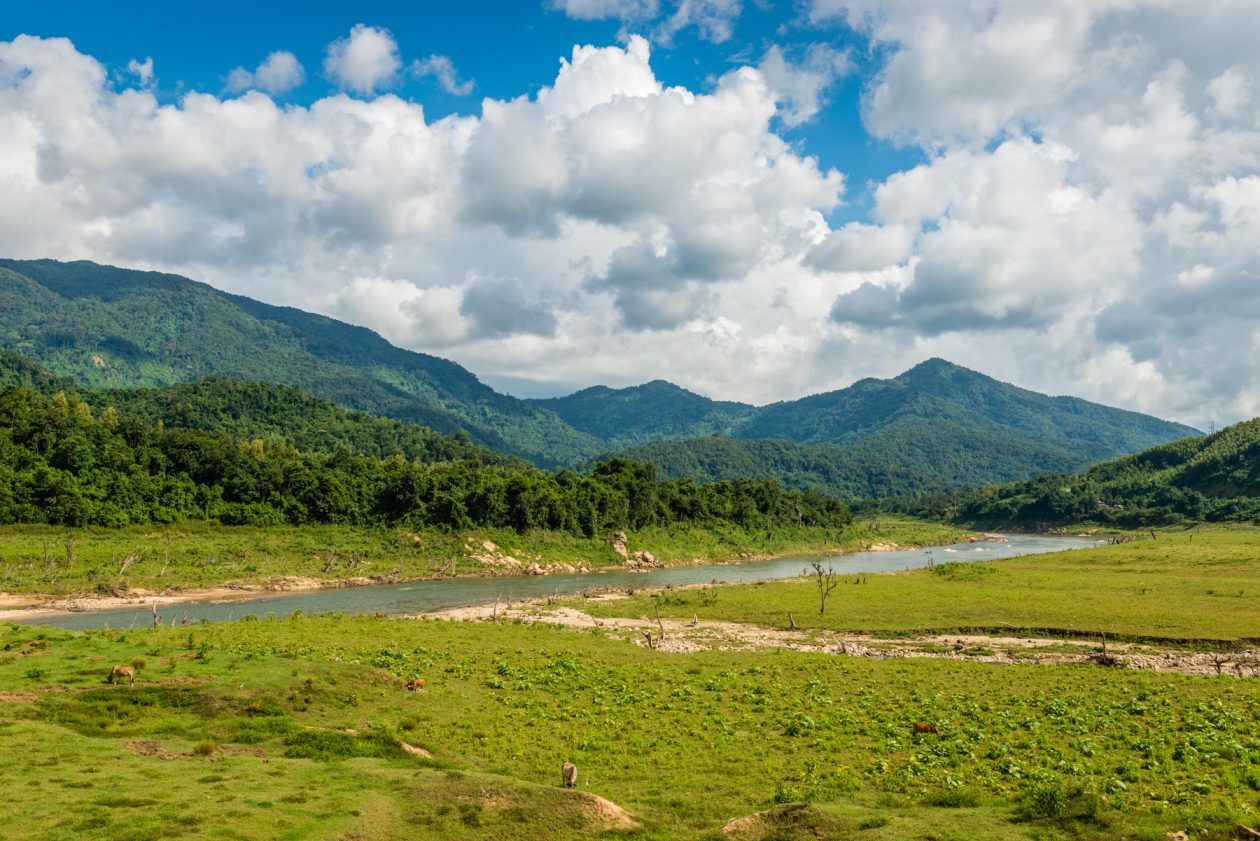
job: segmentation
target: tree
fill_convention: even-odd
[[[824,570],[822,559],[811,561],[811,567],[819,590],[820,600],[820,616],[825,613],[826,600],[831,591],[835,589],[839,582],[838,574],[829,562]]]

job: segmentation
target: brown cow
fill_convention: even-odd
[[[110,674],[107,681],[110,684],[115,684],[117,680],[124,678],[129,678],[130,685],[134,686],[136,678],[136,671],[134,665],[114,665],[111,670]]]
[[[939,730],[935,725],[920,721],[917,721],[912,724],[913,733],[917,735],[922,734],[939,734]]]
[[[577,774],[577,769],[574,764],[566,761],[562,765],[562,781],[564,786],[571,788],[576,786]]]
[[[416,691],[423,690],[426,684],[425,678],[416,678],[415,679],[409,680],[406,685],[407,690],[412,691]]]

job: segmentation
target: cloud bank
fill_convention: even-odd
[[[953,3],[916,0],[816,0],[803,14],[821,46],[803,56],[772,49],[696,91],[662,84],[653,71],[648,40],[629,36],[622,46],[573,48],[551,82],[530,96],[483,100],[477,114],[429,120],[421,105],[384,93],[405,69],[389,32],[361,25],[328,49],[323,73],[345,91],[300,108],[272,98],[300,76],[273,55],[230,85],[231,98],[198,91],[164,103],[146,85],[159,69],[132,70],[140,85],[124,86],[69,41],[22,36],[0,45],[0,185],[0,254],[84,258],[184,273],[227,289],[364,323],[402,345],[453,357],[494,382],[537,383],[537,392],[596,382],[627,384],[662,376],[717,396],[763,402],[841,386],[862,375],[891,375],[929,355],[940,355],[1029,387],[1084,396],[1205,426],[1260,414],[1260,248],[1260,125],[1255,98],[1260,66],[1246,35],[1256,2],[1221,2],[1207,14],[1157,0]],[[925,162],[875,185],[869,216],[843,225],[828,222],[845,200],[845,178],[781,135],[826,107],[829,88],[853,69],[844,50],[826,43],[837,32],[857,33],[879,63],[865,82],[862,120],[874,137],[923,149]],[[739,4],[570,2],[554,4],[574,17],[708,18],[716,41]],[[453,94],[468,84],[433,55],[424,69]]]

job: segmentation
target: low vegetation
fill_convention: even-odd
[[[704,652],[681,656],[557,626],[378,619],[327,616],[175,628],[74,633],[7,625],[0,634],[0,724],[9,753],[35,759],[0,765],[0,789],[9,794],[0,834],[13,839],[202,837],[265,838],[534,838],[548,836],[665,839],[860,837],[874,839],[1159,838],[1186,829],[1197,839],[1229,839],[1238,823],[1255,824],[1260,785],[1260,692],[1255,682],[1076,667],[993,666],[951,661],[878,661],[819,654]],[[138,656],[146,661],[135,687],[103,685],[110,667]],[[559,766],[567,759],[578,765],[578,793],[562,789]],[[915,721],[931,722],[940,733],[915,735]],[[612,800],[632,816],[624,818],[591,794]],[[409,693],[403,683],[420,675],[425,689]],[[746,815],[728,836],[720,828]]]
[[[1163,531],[1118,545],[964,564],[984,555],[963,550],[956,554],[933,553],[934,566],[901,573],[841,576],[824,615],[818,615],[819,590],[813,577],[757,584],[636,595],[630,599],[593,603],[582,608],[597,616],[641,616],[659,608],[661,616],[738,622],[771,627],[787,627],[789,611],[799,627],[878,634],[981,631],[1009,635],[1021,633],[1222,643],[1260,638],[1260,566],[1256,562],[1260,529],[1216,527],[1184,531]]]
[[[136,590],[171,591],[233,583],[262,585],[293,576],[332,582],[353,579],[398,580],[520,572],[520,568],[495,562],[507,557],[546,569],[567,566],[595,569],[623,562],[606,537],[585,538],[561,532],[534,530],[521,534],[509,529],[481,529],[474,532],[432,529],[360,528],[346,526],[264,527],[195,523],[187,524],[74,529],[36,525],[0,527],[0,591],[12,593],[83,594],[125,594]],[[843,530],[802,527],[748,530],[732,524],[705,526],[652,526],[632,532],[628,540],[629,551],[649,551],[661,564],[732,560],[747,557],[858,550],[873,542],[893,542],[914,547],[954,542],[967,533],[949,526],[886,518],[876,523],[855,523]]]

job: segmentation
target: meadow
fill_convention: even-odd
[[[965,632],[1067,636],[1181,642],[1198,644],[1260,639],[1260,528],[1217,526],[1142,533],[1129,543],[972,564],[950,559],[969,558],[965,551],[955,555],[936,553],[934,566],[905,572],[839,577],[821,616],[818,581],[808,578],[727,587],[637,594],[633,598],[582,605],[591,615],[639,617],[659,611],[662,617],[725,621],[786,628],[789,612],[798,627],[883,635]]]
[[[327,581],[377,577],[393,580],[510,572],[511,567],[483,563],[474,556],[487,554],[486,541],[495,545],[495,554],[542,566],[585,565],[593,569],[622,562],[606,538],[588,539],[561,532],[534,530],[523,534],[503,529],[460,531],[319,525],[300,527],[227,526],[213,523],[113,528],[75,528],[25,525],[0,527],[0,592],[47,594],[124,594],[131,590],[174,591],[236,583],[257,585],[290,575]],[[665,564],[730,560],[744,555],[765,556],[824,551],[852,551],[877,541],[892,541],[916,547],[960,540],[966,532],[953,527],[894,518],[852,524],[842,531],[808,527],[750,531],[732,524],[705,526],[654,526],[631,532],[628,543],[630,551],[647,550]]]
[[[1187,830],[1197,839],[1230,839],[1237,824],[1260,824],[1260,685],[1252,680],[1120,671],[1098,667],[1000,666],[943,660],[874,660],[784,651],[669,654],[610,638],[598,628],[578,631],[540,623],[476,623],[331,615],[141,630],[73,633],[14,625],[0,630],[0,724],[6,761],[0,764],[0,836],[16,839],[277,838],[777,838],[948,839],[1163,838],[1165,832]],[[137,685],[104,686],[111,664],[141,664]],[[577,793],[560,788],[559,765],[568,759],[580,768]],[[721,830],[732,818],[778,809],[729,836]],[[590,793],[609,799],[634,816],[629,825]],[[915,721],[932,722],[940,734],[913,735]],[[425,689],[409,693],[404,681],[424,677]],[[418,758],[399,742],[430,753]]]

